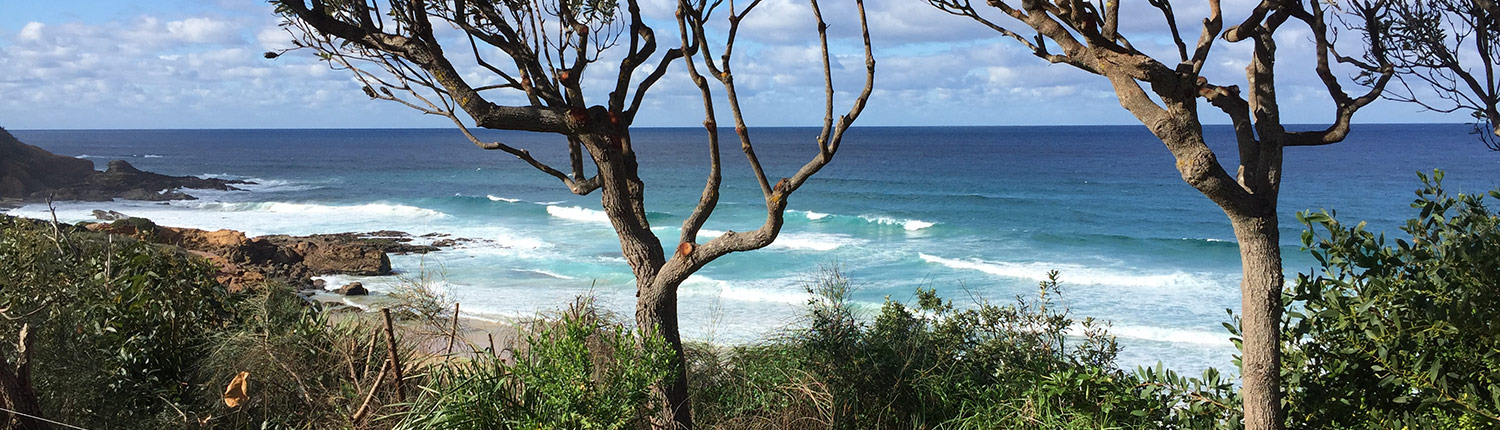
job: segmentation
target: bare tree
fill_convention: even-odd
[[[1249,429],[1278,429],[1284,426],[1281,412],[1279,331],[1282,312],[1281,291],[1284,280],[1279,244],[1277,209],[1284,147],[1324,145],[1342,141],[1348,134],[1353,113],[1377,99],[1392,75],[1392,66],[1386,61],[1385,43],[1378,35],[1366,41],[1369,47],[1365,60],[1342,56],[1335,51],[1327,15],[1332,4],[1324,0],[1263,0],[1255,3],[1243,20],[1225,30],[1219,0],[1207,0],[1209,15],[1202,20],[1200,37],[1190,46],[1180,33],[1171,0],[1137,1],[1137,16],[1162,15],[1175,50],[1165,62],[1135,47],[1120,30],[1121,2],[1114,0],[1092,3],[1081,0],[989,0],[987,4],[1004,16],[993,20],[990,7],[983,14],[968,0],[926,0],[945,12],[971,19],[1023,45],[1036,56],[1051,63],[1068,65],[1108,80],[1121,104],[1166,145],[1183,180],[1221,207],[1232,224],[1242,259],[1243,354],[1242,359],[1244,425]],[[1275,62],[1280,58],[1274,34],[1296,22],[1311,31],[1316,74],[1334,103],[1334,122],[1322,131],[1288,131],[1284,125],[1277,93]],[[1225,85],[1201,75],[1218,39],[1231,43],[1249,42],[1253,47],[1246,71],[1248,95],[1243,97],[1239,86]],[[1206,144],[1198,106],[1200,97],[1229,118],[1237,140],[1239,166],[1232,176]],[[1332,67],[1336,61],[1368,74],[1369,92],[1354,97],[1345,92]],[[1343,5],[1368,24],[1387,18],[1383,4],[1349,1]],[[1011,29],[1012,23],[1020,23],[1036,33],[1029,37]]]
[[[1370,26],[1358,19],[1346,23],[1347,27],[1368,37],[1380,37],[1387,41],[1389,58],[1395,69],[1398,84],[1382,94],[1387,99],[1414,103],[1426,109],[1443,113],[1468,112],[1474,120],[1475,132],[1491,150],[1500,151],[1500,89],[1500,80],[1495,69],[1500,58],[1500,8],[1494,0],[1408,0],[1391,2],[1392,13],[1378,26]],[[1364,75],[1361,84],[1372,85],[1374,76]]]
[[[476,147],[507,152],[560,182],[576,195],[599,192],[602,207],[614,228],[637,283],[636,324],[663,336],[677,353],[677,376],[656,386],[665,407],[652,421],[655,428],[693,428],[676,306],[679,286],[688,276],[710,262],[731,252],[754,250],[771,244],[783,225],[788,196],[833,159],[848,128],[861,113],[872,90],[874,65],[862,1],[856,0],[864,50],[864,85],[848,112],[836,118],[827,31],[816,0],[810,2],[820,40],[826,103],[822,126],[809,160],[793,173],[774,182],[762,168],[743,117],[730,62],[741,22],[761,1],[681,0],[676,8],[677,43],[659,41],[654,30],[644,22],[637,0],[511,0],[502,1],[345,0],[274,0],[299,49],[310,49],[337,69],[346,70],[361,82],[369,97],[400,103],[426,114],[447,117]],[[676,246],[666,249],[650,228],[630,129],[647,93],[679,59],[703,97],[708,175],[696,206],[684,221]],[[702,244],[697,235],[717,206],[722,182],[719,127],[712,90],[700,67],[726,92],[735,132],[765,203],[765,222],[747,232],[727,232]],[[570,163],[560,169],[534,157],[527,149],[479,139],[458,115],[461,109],[481,128],[551,133],[565,137]],[[598,68],[612,75],[613,88],[602,105],[589,105],[582,85],[584,74],[607,53],[616,53],[622,47],[618,69]],[[478,64],[496,83],[477,86],[452,62],[461,56]],[[727,32],[705,30],[718,11],[727,19]],[[507,96],[521,101],[509,106],[491,102]],[[727,34],[718,47],[710,40],[711,34]]]

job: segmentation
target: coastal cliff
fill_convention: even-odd
[[[105,171],[96,171],[91,161],[51,153],[36,146],[25,144],[0,127],[0,199],[25,202],[52,200],[108,201],[116,198],[148,201],[191,200],[196,198],[179,190],[186,189],[237,190],[233,185],[250,183],[245,181],[197,178],[189,176],[173,176],[141,171],[122,159],[110,161]]]

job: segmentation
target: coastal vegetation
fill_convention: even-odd
[[[1383,31],[1393,18],[1393,1],[1350,2],[1341,6],[1319,2],[1259,2],[1229,13],[1246,18],[1226,24],[1219,2],[1209,0],[1197,42],[1182,37],[1173,1],[1135,2],[1134,16],[1161,15],[1175,49],[1164,54],[1136,44],[1166,32],[1121,25],[1121,2],[1105,2],[1098,6],[1084,1],[991,1],[977,8],[968,0],[927,0],[935,8],[978,23],[1016,41],[1043,61],[1065,65],[1108,81],[1120,105],[1153,133],[1170,153],[1183,180],[1223,210],[1234,232],[1241,255],[1241,398],[1246,429],[1284,429],[1283,375],[1277,363],[1281,362],[1281,294],[1284,281],[1278,214],[1285,148],[1337,144],[1348,136],[1355,113],[1379,98],[1396,73],[1391,52],[1406,44]],[[1297,131],[1291,115],[1284,116],[1277,83],[1291,73],[1314,74],[1322,85],[1320,96],[1332,99],[1332,123],[1322,130]],[[1228,171],[1205,137],[1200,99],[1233,125],[1238,159],[1236,173]],[[1312,40],[1302,49],[1282,49],[1277,36],[1305,30]],[[1356,73],[1367,92],[1350,95],[1336,73]],[[1360,35],[1359,44],[1337,46],[1337,22],[1348,23],[1349,32]],[[1297,71],[1276,63],[1298,57],[1314,59],[1309,70]],[[1222,68],[1204,66],[1228,61],[1246,65],[1243,74],[1234,69],[1228,76],[1215,76]],[[1250,49],[1217,47],[1223,44],[1246,44]],[[1243,75],[1246,94],[1235,84]],[[1340,52],[1360,52],[1357,59]]]
[[[0,301],[3,305],[0,392],[14,428],[48,428],[42,419],[93,428],[635,428],[647,424],[661,405],[650,386],[677,371],[672,349],[661,336],[601,310],[589,299],[518,324],[524,342],[505,350],[479,346],[455,354],[430,347],[455,315],[440,313],[449,299],[429,293],[407,292],[416,311],[397,321],[397,332],[385,333],[374,313],[334,312],[300,297],[289,286],[271,281],[233,294],[217,282],[212,264],[177,248],[62,224],[6,216],[0,219]],[[735,345],[687,343],[683,351],[697,425],[721,429],[934,428],[1239,428],[1243,417],[1242,395],[1228,372],[1212,369],[1190,379],[1163,367],[1123,369],[1114,361],[1119,348],[1106,322],[1074,315],[1066,304],[1066,274],[1051,272],[1032,295],[994,302],[980,297],[959,304],[919,288],[912,304],[888,301],[877,310],[858,307],[849,298],[858,285],[833,266],[803,285],[810,297],[803,320],[758,342]],[[1282,294],[1286,424],[1290,428],[1491,428],[1500,422],[1500,336],[1491,323],[1499,317],[1500,219],[1480,195],[1448,194],[1439,171],[1424,179],[1400,239],[1341,223],[1332,212],[1303,213],[1303,246],[1322,266],[1300,276]],[[1238,341],[1237,317],[1224,325]]]
[[[1233,229],[1241,271],[1242,314],[1229,313],[1224,334],[1238,349],[1233,368],[1187,377],[1162,366],[1122,369],[1109,322],[1074,315],[1066,303],[1069,273],[1048,272],[1032,296],[954,300],[919,287],[911,303],[887,299],[878,310],[854,304],[858,284],[834,266],[810,277],[802,320],[757,341],[731,345],[684,341],[679,329],[678,294],[688,278],[721,256],[768,247],[782,234],[790,196],[830,163],[873,91],[874,60],[863,2],[854,1],[863,87],[836,98],[828,28],[817,1],[810,2],[826,106],[814,144],[795,164],[762,166],[738,100],[731,63],[740,22],[761,2],[677,1],[675,42],[660,42],[635,1],[385,2],[273,1],[296,48],[267,52],[267,59],[305,50],[359,82],[366,95],[447,119],[476,147],[511,154],[578,196],[599,193],[601,213],[617,235],[622,260],[630,266],[636,293],[634,315],[614,316],[584,296],[563,310],[504,326],[519,342],[499,345],[468,338],[459,306],[421,272],[369,311],[313,299],[313,274],[392,275],[388,252],[428,252],[440,247],[408,244],[410,235],[261,236],[160,226],[147,219],[96,210],[103,223],[72,225],[0,215],[0,424],[7,428],[557,428],[652,429],[1295,428],[1496,428],[1500,417],[1500,220],[1481,195],[1449,194],[1439,172],[1424,176],[1400,239],[1341,222],[1333,211],[1300,213],[1302,248],[1319,266],[1286,282],[1279,212],[1286,147],[1339,144],[1349,136],[1356,112],[1384,97],[1436,110],[1470,112],[1482,139],[1497,151],[1495,65],[1499,12],[1491,1],[1260,1],[1226,26],[1218,1],[1207,2],[1198,41],[1183,38],[1170,0],[1137,4],[1165,19],[1167,30],[1129,35],[1117,2],[989,0],[985,9],[963,0],[926,0],[932,7],[977,22],[1050,63],[1065,65],[1109,82],[1117,101],[1166,147],[1182,179],[1223,211]],[[703,103],[705,178],[678,230],[652,228],[631,129],[647,93],[678,63]],[[24,145],[0,128],[0,204],[62,200],[186,200],[184,189],[230,191],[250,181],[155,175],[116,159],[101,173],[89,162]],[[718,112],[727,103],[756,212],[749,230],[710,233],[704,226],[719,207],[724,178]],[[1331,126],[1306,132],[1285,120],[1276,82],[1289,76],[1292,56],[1304,57],[1319,96],[1333,101]],[[476,136],[460,113],[482,128],[555,134],[567,161],[534,156],[529,149]],[[1199,98],[1231,124],[1236,172],[1231,175],[1206,138]],[[1220,75],[1209,64],[1246,64],[1244,90]],[[587,69],[611,74],[584,86]],[[467,38],[470,46],[445,46],[453,33]],[[478,79],[455,59],[487,71]],[[835,101],[848,102],[847,114],[835,116]],[[1306,44],[1285,43],[1289,35],[1307,35]],[[353,282],[340,293],[369,294]],[[664,245],[656,231],[679,235]]]
[[[678,288],[695,272],[723,255],[769,247],[784,225],[788,198],[834,158],[847,131],[861,113],[872,92],[875,66],[863,2],[855,0],[864,58],[863,89],[849,101],[848,113],[834,117],[835,93],[826,22],[815,0],[807,23],[818,32],[826,108],[812,156],[781,179],[760,162],[737,96],[731,59],[742,21],[760,2],[722,7],[720,2],[679,2],[675,12],[676,35],[659,40],[656,32],[644,19],[637,1],[406,2],[339,2],[271,1],[295,40],[295,48],[265,53],[273,59],[292,51],[311,51],[333,68],[349,72],[370,98],[397,102],[423,113],[447,117],[476,147],[509,153],[556,180],[576,196],[599,192],[601,207],[615,231],[637,284],[636,325],[661,335],[673,351],[677,370],[655,387],[665,400],[655,427],[694,427],[678,318]],[[646,94],[678,61],[702,97],[707,171],[701,195],[681,226],[679,239],[664,246],[648,220],[645,197],[648,184],[643,181],[630,131]],[[737,139],[766,209],[764,222],[743,232],[730,231],[699,244],[700,231],[718,206],[723,182],[718,113],[710,79],[723,89]],[[567,143],[568,163],[561,168],[532,155],[530,150],[476,137],[458,115],[466,113],[477,127],[555,134]],[[484,77],[478,79],[455,68],[454,61],[473,61],[484,68]],[[444,43],[439,31],[448,27],[462,32],[468,43]],[[585,73],[596,70],[612,75],[585,88]],[[605,89],[611,90],[603,104],[585,98]],[[727,33],[713,27],[712,20],[728,18]],[[592,68],[609,54],[620,58]],[[491,78],[500,84],[480,85]],[[585,160],[594,166],[590,175]]]

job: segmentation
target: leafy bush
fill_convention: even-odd
[[[860,317],[849,299],[850,282],[836,270],[828,270],[806,288],[812,294],[806,326],[765,344],[725,348],[697,345],[689,350],[691,380],[698,423],[714,428],[1093,428],[1212,428],[1219,419],[1233,416],[1233,384],[1210,371],[1203,380],[1182,378],[1162,369],[1131,374],[1115,368],[1116,344],[1104,326],[1089,319],[1075,321],[1058,301],[1061,291],[1055,271],[1039,287],[1036,298],[1018,298],[1014,304],[998,305],[982,300],[962,310],[937,296],[933,289],[918,289],[915,308],[889,300],[871,322]]]
[[[638,426],[652,404],[650,385],[668,377],[673,352],[662,338],[654,336],[636,337],[640,332],[611,321],[596,308],[590,299],[581,300],[556,318],[531,322],[526,339],[526,347],[518,355],[514,364],[496,356],[482,355],[470,361],[451,361],[435,365],[431,381],[404,415],[398,428],[493,429],[631,429]]]
[[[207,335],[232,323],[229,294],[214,280],[214,269],[206,262],[166,248],[125,238],[116,239],[64,225],[54,226],[42,222],[0,215],[0,307],[6,316],[0,319],[0,343],[13,345],[22,324],[30,324],[34,344],[32,357],[35,384],[45,416],[65,422],[91,427],[132,427],[173,411],[192,397],[189,381],[197,358],[204,350]]]
[[[1389,245],[1384,235],[1366,231],[1364,222],[1350,227],[1337,221],[1333,212],[1299,214],[1298,219],[1309,227],[1302,237],[1303,245],[1321,265],[1321,273],[1300,275],[1286,298],[1288,309],[1284,323],[1284,369],[1287,385],[1288,423],[1300,428],[1493,428],[1500,425],[1500,323],[1500,219],[1483,205],[1483,196],[1447,193],[1441,186],[1442,171],[1430,176],[1420,175],[1424,185],[1411,206],[1420,212],[1401,229],[1411,237]],[[1500,199],[1500,191],[1488,193]]]

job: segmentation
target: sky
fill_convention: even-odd
[[[369,99],[348,72],[332,70],[304,49],[269,60],[262,53],[290,47],[291,35],[285,32],[269,4],[256,0],[72,0],[60,2],[0,0],[0,126],[16,129],[305,128],[450,127],[447,118],[425,115],[394,103]],[[944,14],[921,0],[871,0],[867,5],[877,64],[876,88],[857,126],[889,126],[1136,124],[1102,78],[1035,58],[1016,43],[968,19]],[[814,23],[806,1],[766,0],[744,21],[733,62],[738,90],[749,126],[808,126],[822,123],[824,91]],[[1331,121],[1333,108],[1312,70],[1309,33],[1305,27],[1279,31],[1278,89],[1284,116],[1302,124]],[[858,23],[849,0],[823,0],[822,7],[834,48],[834,79],[839,95],[836,113],[847,110],[847,99],[862,86],[863,59],[857,41]],[[665,79],[648,93],[636,126],[700,126],[703,120],[702,100],[677,63]],[[1160,15],[1126,7],[1121,28],[1140,49],[1174,60]],[[1249,44],[1219,42],[1203,73],[1215,84],[1243,86]],[[1413,105],[1381,101],[1359,112],[1356,122],[1463,122],[1466,118],[1421,111]],[[671,0],[642,0],[643,14],[663,41],[676,41]],[[1195,40],[1204,12],[1201,1],[1184,1],[1177,11],[1182,32]],[[609,88],[615,62],[608,55],[585,76],[585,87]],[[1248,0],[1224,0],[1225,22],[1238,22],[1248,10]],[[494,82],[470,58],[460,71],[475,82]],[[1203,103],[1204,123],[1223,123],[1228,120]],[[448,52],[467,52],[468,46],[455,44]],[[719,87],[719,112],[728,112]],[[593,104],[603,104],[602,94],[592,95]]]

